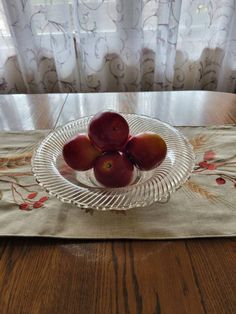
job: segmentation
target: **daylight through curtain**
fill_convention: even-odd
[[[208,1],[190,0],[161,0],[48,0],[0,0],[0,93],[94,92],[111,91],[137,91],[142,90],[155,91],[197,89],[236,92],[236,0]]]

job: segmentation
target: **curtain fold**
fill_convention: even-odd
[[[213,90],[229,92],[236,92],[236,0],[190,0],[134,0],[130,1],[124,0],[0,0],[0,93],[33,93],[78,92],[133,91],[144,91],[183,90],[191,89],[202,90]]]

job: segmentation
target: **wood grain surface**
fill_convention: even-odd
[[[236,313],[236,240],[231,238],[160,241],[137,241],[130,240],[116,241],[90,241],[35,238],[0,238],[0,314],[30,313],[51,314],[57,313],[100,314],[147,314],[166,314]],[[121,111],[143,113],[177,125],[195,125],[236,123],[236,95],[207,92],[164,92],[166,93],[82,94],[63,95],[60,104],[57,103],[58,95],[51,95],[50,101],[42,107],[42,99],[48,99],[48,95],[34,95],[34,105],[30,105],[28,96],[24,97],[22,107],[28,102],[31,112],[27,117],[34,117],[33,125],[31,119],[20,118],[23,122],[17,124],[17,115],[21,115],[18,106],[17,95],[15,95],[15,104],[11,103],[9,96],[0,96],[0,129],[21,129],[40,128],[50,128],[76,118],[94,113],[99,109],[113,108]],[[16,114],[7,114],[7,105],[12,112]],[[6,105],[2,119],[2,111],[4,101]],[[45,116],[45,106],[49,109]]]

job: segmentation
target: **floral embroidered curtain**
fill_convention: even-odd
[[[215,90],[229,92],[236,92],[236,0],[174,0],[37,0],[0,0],[0,93],[40,93],[63,92],[81,92],[159,90],[185,90],[190,89]]]

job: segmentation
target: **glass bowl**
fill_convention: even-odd
[[[133,181],[130,185],[122,188],[104,188],[97,182],[93,174],[93,170],[83,171],[78,172],[73,170],[66,165],[62,156],[62,149],[65,142],[78,133],[87,133],[87,128],[92,116],[80,118],[54,130],[43,140],[35,152],[32,161],[32,169],[38,183],[50,194],[55,196],[63,202],[72,204],[84,209],[109,210],[125,210],[130,208],[147,206],[155,202],[164,202],[168,201],[170,194],[174,192],[183,185],[190,175],[193,170],[195,158],[192,147],[186,138],[175,128],[159,120],[144,116],[133,114],[126,114],[120,113],[128,121],[130,128],[130,133],[134,135],[141,132],[150,131],[157,133],[166,141],[167,147],[167,155],[161,166],[149,171],[140,171],[136,168]]]

